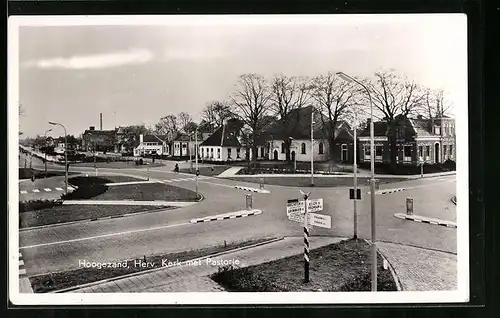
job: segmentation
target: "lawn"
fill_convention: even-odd
[[[122,169],[139,168],[143,169],[164,166],[164,164],[158,162],[152,163],[148,161],[145,161],[149,163],[150,164],[136,165],[134,161],[122,162],[115,162],[112,161],[108,162],[96,162],[95,165],[98,168]],[[94,163],[92,162],[86,162],[84,163],[75,163],[70,165],[70,170],[71,168],[72,167],[94,167]]]
[[[46,176],[45,171],[27,168],[19,168],[19,179],[30,179],[34,174],[36,179],[41,179],[47,177],[62,176],[66,175],[64,171],[47,171],[47,175]],[[68,173],[71,174],[76,174],[74,173]]]
[[[129,185],[111,186],[104,192],[92,198],[94,200],[130,200],[151,201],[155,200],[174,201],[195,201],[199,199],[195,192],[190,190],[170,185],[159,183],[147,183],[145,184],[137,184]]]
[[[222,166],[218,165],[215,165],[211,167],[199,167],[200,175],[203,176],[216,176],[220,174],[230,168],[232,167],[230,166],[225,166],[227,165]],[[196,170],[194,164],[192,172],[189,168],[180,169],[179,172],[195,174]]]
[[[174,201],[195,201],[199,198],[194,191],[174,186],[161,183],[147,183],[126,185],[110,186],[105,186],[105,183],[135,181],[143,181],[143,179],[137,179],[132,177],[122,176],[112,176],[92,177],[79,176],[69,179],[69,183],[78,186],[78,189],[68,195],[66,199],[76,200],[79,199],[105,200],[132,200],[151,201],[155,200]]]
[[[311,187],[311,178],[309,177],[277,177],[264,177],[264,184],[297,187]],[[349,177],[330,177],[314,176],[314,187],[338,187],[353,186],[353,178]],[[230,177],[225,179],[255,183],[259,183],[261,178],[257,177],[246,176],[244,177]],[[404,181],[408,179],[395,177],[393,178],[381,178],[378,184],[386,184]],[[369,178],[365,177],[358,177],[358,186],[368,186]]]
[[[80,268],[68,271],[39,275],[30,277],[31,284],[35,293],[44,293],[76,286],[83,284],[94,282],[106,279],[118,277],[124,275],[151,269],[151,267],[147,268],[139,267],[134,266],[135,259],[131,260],[121,261],[126,262],[126,266],[114,268]],[[140,260],[155,263],[154,269],[160,267],[162,259],[185,261],[226,251],[263,242],[271,238],[264,238],[254,240],[226,243],[201,249],[184,251],[166,254],[160,254],[144,256],[138,256]]]
[[[65,223],[75,221],[95,219],[98,218],[118,216],[130,213],[136,213],[148,211],[156,211],[168,209],[174,209],[174,207],[160,206],[134,206],[112,205],[59,205],[53,207],[31,211],[22,212],[19,214],[20,228],[25,228],[45,225]]]
[[[350,291],[371,291],[371,262],[370,245],[364,241],[351,239],[349,240],[315,249],[310,251],[310,283],[304,283],[304,261],[303,254],[296,255],[270,262],[248,267],[236,269],[228,268],[212,275],[212,279],[229,291],[254,292],[276,292],[321,291],[327,292]],[[396,284],[389,269],[383,270],[383,259],[378,255],[378,282],[377,290],[382,291],[397,291]]]

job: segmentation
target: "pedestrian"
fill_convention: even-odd
[[[177,163],[176,162],[174,170],[175,172],[179,172],[179,167]]]

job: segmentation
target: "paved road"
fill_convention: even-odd
[[[138,257],[149,254],[198,248],[222,243],[260,237],[279,236],[302,236],[301,225],[288,220],[285,214],[285,200],[300,197],[297,187],[265,186],[272,193],[266,194],[253,193],[253,208],[264,210],[262,214],[239,219],[193,224],[188,223],[191,218],[207,216],[245,209],[245,191],[234,189],[235,184],[257,188],[257,184],[220,179],[199,181],[199,191],[207,198],[199,204],[180,209],[134,216],[125,218],[59,226],[20,232],[20,246],[25,260],[27,273],[31,275],[78,267],[78,260],[116,260]],[[426,179],[400,182],[386,187],[408,187],[406,191],[377,196],[377,239],[437,249],[456,253],[456,229],[396,219],[392,214],[404,211],[406,196],[412,196],[415,200],[415,210],[424,209],[426,213],[433,214],[428,208],[443,216],[445,207],[450,216],[455,213],[454,206],[448,206],[449,199],[444,201],[443,193],[453,192],[455,187],[454,176],[430,180]],[[352,235],[352,202],[348,198],[348,188],[314,188],[310,198],[324,198],[324,213],[332,216],[333,229],[312,229],[312,235],[326,235],[348,237]],[[369,196],[365,195],[358,205],[359,237],[370,238]],[[183,174],[172,173],[168,166],[150,169],[150,177],[161,180],[183,179]],[[103,173],[122,173],[145,176],[147,172],[142,169],[99,169]],[[195,189],[195,182],[191,180],[170,183],[189,189]],[[73,171],[87,171],[90,169],[72,167]]]

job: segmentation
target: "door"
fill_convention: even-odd
[[[278,159],[278,151],[276,150],[274,150],[274,155],[273,159],[277,161]]]
[[[295,161],[296,154],[295,151],[292,151],[291,156],[291,160],[294,161]]]
[[[440,162],[439,157],[440,159],[439,154],[439,143],[436,143],[435,146],[435,153],[434,151],[435,159],[435,163],[439,163]]]

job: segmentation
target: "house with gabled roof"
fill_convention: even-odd
[[[211,161],[242,161],[246,159],[246,155],[242,133],[243,123],[237,119],[230,119],[225,124],[214,131],[207,139],[200,143],[199,150],[199,155],[202,160]]]
[[[147,135],[139,134],[139,140],[135,142],[133,152],[136,157],[148,155],[169,155],[169,149],[168,144],[166,139],[163,139],[158,136],[153,134]]]
[[[313,161],[326,161],[328,158],[328,139],[322,125],[326,120],[323,114],[313,106],[308,106],[292,110],[288,115],[292,119],[288,121],[291,123],[287,129],[281,121],[275,121],[265,133],[269,160],[287,160],[286,151],[287,153],[285,138],[291,138],[290,151],[290,159],[293,161],[311,161],[311,152],[313,150]],[[311,116],[313,116],[313,146],[311,150]]]
[[[456,160],[455,124],[455,120],[445,116],[438,118],[426,119],[421,116],[417,116],[417,118],[406,118],[402,117],[398,118],[396,133],[397,154],[396,157],[397,163],[408,164],[417,164],[424,162],[432,164],[445,162],[447,160]],[[374,122],[375,162],[384,163],[390,163],[390,146],[388,138],[388,123],[385,121]],[[359,138],[359,142],[360,162],[370,162],[370,121],[362,131]]]

